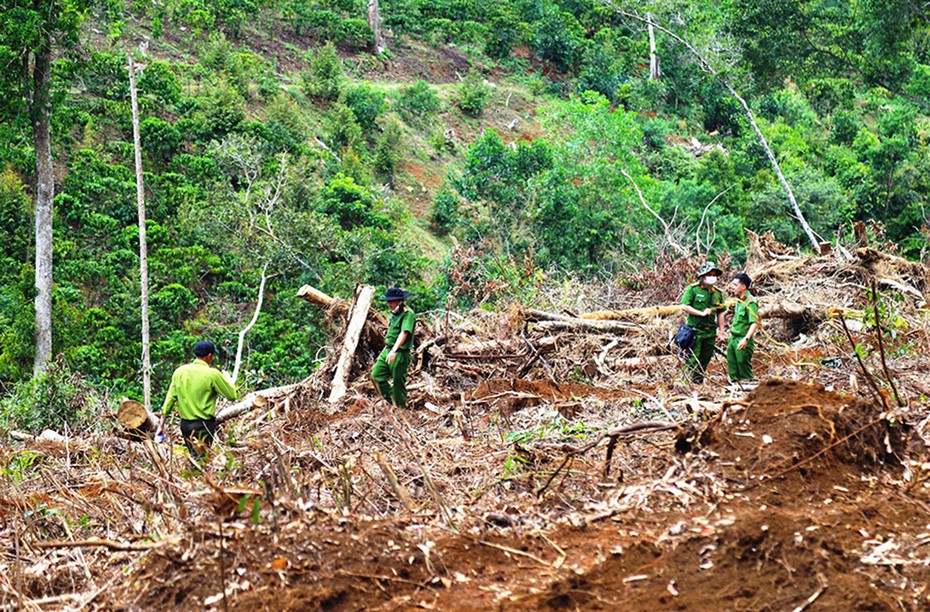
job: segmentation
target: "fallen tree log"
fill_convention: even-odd
[[[217,413],[216,418],[217,422],[220,423],[236,417],[257,407],[261,407],[267,404],[269,400],[279,395],[284,395],[299,387],[301,383],[288,385],[255,391],[248,394],[243,398],[235,403],[224,407]]]
[[[348,312],[348,304],[343,300],[329,296],[329,295],[309,285],[304,285],[297,291],[297,296],[302,298],[320,307],[328,310],[333,309],[338,309]]]
[[[560,319],[544,320],[534,323],[535,330],[548,332],[559,331],[574,331],[585,332],[594,330],[618,333],[623,333],[629,330],[639,328],[634,324],[621,321],[609,320],[589,320],[577,318],[564,317]]]
[[[630,358],[622,358],[615,360],[613,365],[615,369],[636,369],[661,364],[669,364],[680,359],[675,355],[660,355],[656,356],[645,356]]]

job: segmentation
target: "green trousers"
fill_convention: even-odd
[[[407,392],[406,385],[407,371],[411,358],[411,351],[398,351],[392,364],[386,363],[390,348],[384,348],[372,368],[371,375],[383,397],[389,402],[400,408],[406,408]]]
[[[748,380],[753,378],[752,363],[751,363],[754,351],[754,339],[748,339],[746,347],[742,350],[737,349],[738,344],[743,340],[744,336],[731,336],[728,342],[727,349],[727,354],[728,372],[730,381]]]
[[[696,338],[694,347],[686,362],[686,369],[692,382],[697,383],[703,383],[705,372],[712,358],[716,341],[716,330],[704,331],[700,330],[696,330]]]

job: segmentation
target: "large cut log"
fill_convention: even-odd
[[[216,419],[218,424],[236,417],[255,408],[261,407],[267,404],[268,400],[279,395],[284,395],[290,392],[301,384],[299,383],[270,388],[251,392],[235,403],[222,408],[217,412]]]
[[[355,353],[375,292],[375,287],[367,285],[357,285],[355,293],[355,299],[349,314],[349,319],[342,347],[333,378],[329,399],[330,405],[338,402],[345,394],[347,390],[347,381],[351,368]]]
[[[309,285],[303,285],[297,292],[298,296],[337,316],[344,316],[348,313],[349,305],[345,300],[333,297]]]
[[[536,330],[548,332],[559,331],[574,331],[585,332],[594,330],[618,333],[622,333],[632,329],[638,329],[637,324],[621,321],[599,320],[590,320],[568,317],[564,317],[559,319],[545,320],[538,322],[534,324]]]
[[[146,410],[145,406],[137,401],[122,397],[116,417],[121,426],[128,431],[133,433],[145,435],[154,433],[157,429],[158,425],[158,420],[154,414]]]

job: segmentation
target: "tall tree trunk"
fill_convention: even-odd
[[[386,49],[381,28],[379,10],[379,0],[368,0],[368,23],[373,32],[374,38],[374,55],[381,55]]]
[[[49,117],[50,111],[50,85],[51,45],[50,34],[45,29],[41,44],[36,51],[32,77],[32,97],[31,114],[36,161],[35,224],[35,345],[34,375],[39,375],[47,371],[52,351],[53,218],[54,178],[52,161]]]
[[[604,0],[620,14],[644,23],[668,35],[677,42],[685,46],[688,50],[698,61],[702,69],[716,78],[719,83],[739,102],[771,164],[776,175],[789,200],[795,217],[801,225],[811,244],[814,251],[819,255],[821,251],[820,243],[808,223],[795,198],[790,186],[782,173],[776,158],[757,124],[747,103],[713,67],[708,60],[686,41],[666,28],[654,23],[651,18],[647,18],[622,10],[610,0]]]
[[[146,213],[141,152],[139,111],[135,75],[137,70],[141,72],[144,66],[135,64],[130,50],[128,64],[133,124],[134,150],[136,177],[139,233],[140,278],[142,361],[144,407],[147,412],[151,411],[151,371],[150,348],[147,248],[146,225]]]
[[[648,31],[650,51],[650,80],[658,80],[661,75],[661,73],[655,38],[654,29],[651,22],[652,18],[652,14],[647,14],[647,18],[649,19],[648,27]]]

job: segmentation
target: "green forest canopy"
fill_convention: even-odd
[[[73,418],[84,386],[109,395],[139,394],[140,326],[137,223],[127,62],[130,49],[146,67],[139,80],[146,193],[156,402],[174,366],[186,360],[196,338],[209,337],[227,354],[235,352],[236,334],[251,316],[263,267],[270,273],[264,310],[248,337],[245,385],[299,380],[317,365],[327,339],[320,316],[294,296],[304,283],[347,297],[357,282],[410,287],[416,310],[532,299],[536,285],[526,265],[541,275],[615,278],[652,261],[669,248],[660,222],[642,206],[635,188],[687,246],[739,261],[745,256],[745,230],[770,231],[788,245],[806,242],[775,175],[738,104],[683,46],[656,32],[661,78],[649,77],[649,37],[644,25],[615,9],[646,14],[691,44],[748,101],[809,223],[826,240],[848,229],[850,221],[879,221],[903,255],[919,259],[926,251],[930,162],[927,149],[930,96],[930,11],[904,0],[847,2],[786,0],[613,2],[597,0],[382,0],[380,10],[389,50],[375,58],[364,0],[168,0],[158,3],[54,0],[60,21],[80,36],[56,40],[52,97],[53,154],[56,162],[54,349],[61,356],[47,382],[32,382],[32,201],[35,163],[21,81],[36,30],[44,25],[40,3],[9,0],[0,18],[0,79],[9,104],[0,110],[0,371],[7,419],[24,405],[45,402],[36,419]],[[453,236],[462,250],[449,253]],[[134,51],[144,39],[147,55]]]

